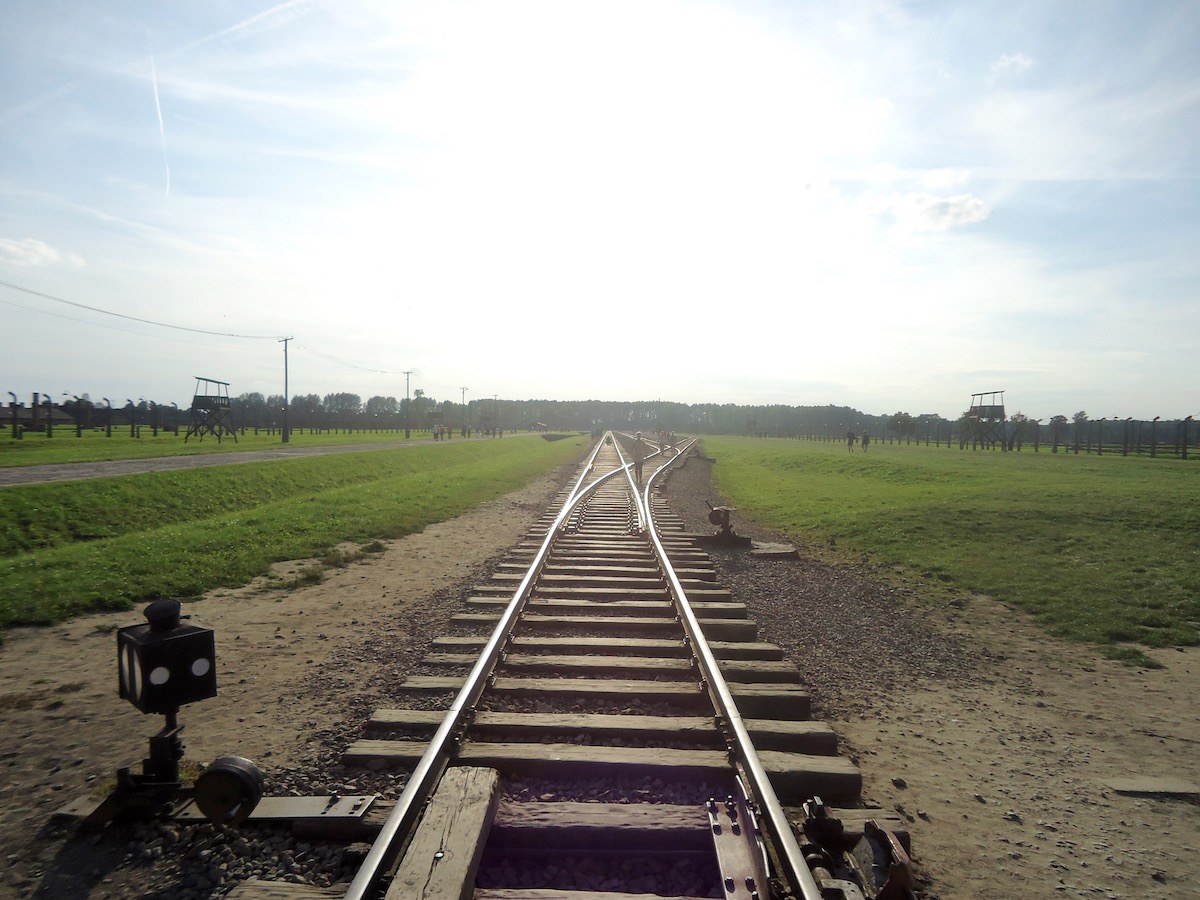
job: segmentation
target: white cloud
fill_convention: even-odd
[[[991,72],[996,76],[1013,76],[1021,74],[1034,66],[1034,60],[1025,54],[1020,52],[1013,54],[1003,54],[991,65]]]
[[[22,240],[0,239],[0,260],[14,265],[28,267],[41,267],[63,265],[74,267],[82,267],[86,262],[76,254],[58,250],[39,240],[27,238]]]
[[[938,196],[923,192],[913,192],[905,194],[895,194],[888,198],[884,207],[892,215],[899,226],[907,230],[927,232],[941,232],[952,228],[982,221],[990,215],[990,207],[980,199],[970,194],[963,194],[951,196]]]

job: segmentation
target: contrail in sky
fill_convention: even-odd
[[[159,98],[154,54],[152,52],[150,58],[153,91],[162,145],[166,175],[166,185],[164,195],[164,200],[169,196],[170,186],[170,173],[165,136],[165,131]]]

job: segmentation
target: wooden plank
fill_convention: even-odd
[[[386,893],[386,900],[470,900],[474,893],[474,882],[498,801],[499,774],[492,769],[473,767],[455,767],[447,770],[424,813],[415,835],[410,843]]]
[[[669,716],[563,713],[527,713],[482,711],[478,713],[470,728],[474,739],[489,740],[497,734],[518,728],[529,729],[534,737],[586,734],[597,739],[630,737],[651,741],[675,740],[698,743],[718,739],[713,718],[709,716]],[[820,722],[747,719],[745,723],[757,750],[769,749],[820,755],[834,755],[838,751],[836,734],[828,724]],[[400,732],[409,738],[427,740],[432,737],[444,718],[444,712],[431,710],[384,708],[375,711],[366,725],[372,734]]]
[[[801,678],[799,670],[791,663],[785,660],[718,660],[720,671],[726,682],[770,684],[800,684]]]
[[[561,590],[624,589],[628,588],[646,590],[662,589],[664,582],[660,573],[655,570],[649,570],[649,575],[642,576],[632,573],[620,576],[590,575],[542,575],[538,580],[538,591]],[[522,574],[497,573],[491,577],[494,584],[510,584],[515,588],[522,578]]]
[[[608,696],[628,699],[635,698],[644,701],[687,701],[705,697],[696,681],[661,682],[625,679],[547,678],[522,678],[510,676],[500,676],[495,681],[492,689],[499,694],[538,694]]]
[[[269,881],[252,878],[242,882],[226,895],[229,900],[330,900],[330,898],[342,898],[345,894],[345,886],[341,887],[320,888],[311,885]]]
[[[521,618],[522,626],[526,632],[541,629],[560,631],[576,628],[593,633],[600,631],[613,631],[621,633],[679,633],[680,625],[673,618],[661,616],[630,617],[597,615],[590,616],[568,615],[550,615],[530,613]],[[705,636],[710,640],[736,641],[740,642],[753,641],[757,635],[756,621],[748,619],[716,619],[699,617],[698,621]],[[455,626],[482,627],[494,626],[499,618],[499,612],[483,613],[458,613],[450,620]]]
[[[520,888],[516,889],[481,889],[476,890],[473,900],[705,900],[699,897],[675,895],[668,896],[657,894],[610,892]]]
[[[611,638],[587,637],[541,637],[518,634],[510,643],[513,650],[531,653],[539,653],[570,649],[593,654],[683,657],[687,656],[687,644],[683,639],[627,638],[615,643]],[[482,649],[488,639],[484,635],[463,636],[448,635],[435,638],[431,645],[438,651],[455,652],[477,651]]]
[[[627,552],[639,552],[652,556],[652,552],[646,540],[638,536],[630,534],[622,535],[616,538],[604,538],[589,536],[585,537],[577,534],[568,534],[561,537],[556,544],[556,548],[574,549],[592,552],[606,553],[610,551]]]
[[[742,718],[771,719],[790,721],[807,720],[811,718],[811,696],[798,685],[789,684],[771,685],[730,683],[729,687]]]
[[[637,562],[644,562],[648,565],[654,565],[654,554],[644,543],[624,544],[609,543],[605,546],[588,546],[567,538],[561,538],[555,544],[554,555],[556,559],[563,560],[606,561],[625,559]],[[518,545],[521,550],[517,555],[531,556],[541,545]]]
[[[741,619],[725,619],[707,618],[698,611],[697,619],[705,638],[711,641],[716,640],[744,642],[756,640],[757,635],[757,623],[749,618]]]
[[[747,659],[780,660],[784,659],[782,650],[777,644],[754,641],[723,641],[709,640],[709,648],[717,659]]]
[[[518,675],[532,670],[559,669],[573,669],[585,672],[623,672],[647,674],[653,676],[659,673],[681,678],[686,676],[693,670],[689,660],[680,658],[618,656],[539,654],[509,653],[500,668],[505,674]]]
[[[837,735],[827,723],[810,721],[793,721],[769,719],[744,719],[744,723],[757,750],[781,750],[790,752],[820,755],[837,755]]]
[[[521,678],[503,676],[497,678],[492,688],[493,694],[525,695],[538,694],[624,698],[635,697],[643,701],[704,702],[706,697],[695,682],[661,682],[624,679],[557,679]],[[459,677],[421,676],[410,676],[400,685],[401,689],[429,693],[456,691],[461,687],[464,679]]]
[[[690,682],[662,682],[621,679],[545,679],[502,676],[497,678],[492,689],[496,694],[606,697],[617,699],[637,698],[642,701],[707,704],[707,694],[701,691],[698,684]],[[798,686],[790,684],[770,685],[731,683],[729,687],[741,715],[746,718],[775,719],[794,721],[810,718],[811,697]],[[423,693],[458,692],[464,679],[460,677],[422,676],[409,676],[400,686],[402,690]]]
[[[706,567],[688,566],[681,565],[681,561],[670,560],[678,579],[682,582],[704,583],[708,584],[715,583],[717,579],[715,570]]]
[[[549,669],[560,670],[569,668],[593,674],[608,673],[615,675],[622,673],[638,673],[653,677],[660,674],[682,677],[691,671],[690,661],[682,658],[638,657],[608,655],[563,655],[510,653],[499,668],[507,674],[514,675]],[[430,653],[422,661],[425,665],[436,665],[471,666],[477,661],[477,655],[468,654]]]
[[[594,656],[509,653],[500,670],[505,674],[515,675],[548,669],[574,669],[582,672],[605,673],[663,673],[681,677],[692,671],[690,661],[683,659],[644,657]],[[719,663],[721,673],[727,682],[748,683],[799,684],[801,675],[794,665],[785,661],[725,660]],[[474,656],[450,656],[456,665],[471,665],[476,660]],[[439,654],[431,654],[425,661],[437,665]]]
[[[610,892],[522,888],[513,889],[479,888],[474,895],[474,900],[705,900],[699,897],[675,895],[668,896],[657,894]]]
[[[561,615],[611,614],[619,612],[629,615],[662,616],[674,606],[662,595],[663,599],[623,599],[639,592],[619,591],[610,594],[602,592],[591,594],[597,599],[589,599],[583,596],[573,599],[565,599],[560,591],[548,598],[540,595],[527,602],[526,611],[535,613]],[[689,594],[692,607],[698,618],[746,618],[748,614],[747,607],[742,603],[727,602],[728,598],[716,600],[702,600],[698,602],[693,595]],[[509,598],[503,596],[483,597],[477,595],[468,598],[466,606],[470,609],[501,609],[509,604]]]
[[[617,612],[628,614],[662,615],[673,607],[664,591],[607,591],[597,590],[576,599],[567,599],[557,596],[552,597],[536,596],[527,602],[526,611],[559,614],[585,614],[592,611],[610,614]],[[466,604],[469,609],[501,609],[509,604],[509,595],[483,596],[475,594],[467,599]]]
[[[623,551],[619,554],[605,553],[591,553],[580,551],[556,551],[553,555],[554,565],[562,568],[579,566],[610,565],[617,560],[626,559],[636,564],[643,564],[647,568],[653,568],[656,564],[652,556],[644,552]],[[711,557],[702,551],[690,547],[667,553],[673,563],[684,562],[697,569],[712,569]],[[514,556],[512,563],[502,564],[522,567],[533,554],[531,550]]]
[[[597,575],[592,576],[576,575],[568,580],[566,576],[549,577],[543,576],[538,583],[538,593],[555,596],[572,594],[581,591],[610,590],[665,591],[667,582],[661,576],[647,577],[628,576],[624,577]],[[684,586],[699,591],[723,591],[717,584],[715,572],[692,568],[688,569],[676,569],[676,576]],[[489,581],[487,593],[505,592],[511,594],[520,581],[515,577],[509,581],[504,579]],[[482,586],[476,585],[475,590],[480,590]],[[515,569],[514,576],[519,573]]]
[[[838,756],[814,756],[762,749],[758,754],[760,760],[781,800],[785,802],[800,802],[813,797],[820,797],[829,804],[857,805],[861,798],[862,778],[860,769],[848,760]]]
[[[579,561],[572,564],[564,564],[561,558],[554,556],[542,570],[543,576],[554,579],[562,579],[566,581],[577,579],[591,580],[598,577],[613,578],[621,581],[632,578],[647,579],[661,582],[662,574],[657,566],[648,561],[645,565],[619,565],[611,561],[595,562]]]
[[[460,748],[458,760],[461,764],[494,768],[506,775],[516,774],[550,778],[557,777],[602,777],[628,774],[629,769],[635,770],[639,776],[652,775],[663,778],[709,777],[724,778],[732,773],[724,750],[681,750],[670,748],[611,747],[557,743],[498,743],[467,742]],[[344,761],[353,765],[360,760],[373,758],[393,766],[410,766],[420,759],[424,744],[401,741],[376,741],[364,739],[355,742],[346,752]]]
[[[470,728],[471,737],[483,740],[517,729],[528,729],[532,740],[554,735],[571,736],[586,734],[597,739],[610,739],[616,737],[632,737],[647,740],[708,742],[714,747],[719,737],[712,716],[688,716],[684,717],[571,713],[560,714],[481,711],[477,714]],[[442,712],[404,709],[381,709],[375,711],[366,725],[372,733],[401,731],[409,736],[432,737],[444,716]]]
[[[577,580],[581,584],[589,584],[598,579],[612,579],[618,583],[637,578],[660,584],[663,580],[661,569],[651,561],[647,560],[645,565],[618,565],[610,558],[599,558],[595,560],[554,558],[543,568],[543,577],[547,579],[549,584],[570,584]],[[672,563],[679,580],[711,583],[716,581],[716,570],[693,559],[681,559]],[[525,561],[501,564],[497,572],[503,575],[501,583],[511,584],[513,580],[519,581],[527,569]]]
[[[660,656],[619,656],[510,653],[500,665],[506,673],[514,675],[551,668],[558,670],[565,668],[593,672],[614,672],[685,673],[691,670],[691,662],[678,656],[667,658]],[[478,656],[467,653],[431,653],[421,660],[422,664],[437,666],[472,666]]]
[[[681,639],[627,638],[614,642],[611,638],[591,637],[542,637],[522,635],[513,639],[512,646],[516,651],[531,652],[547,652],[562,648],[570,648],[591,654],[596,653],[610,653],[614,655],[687,656],[690,647]],[[723,642],[713,641],[708,645],[717,659],[738,659],[781,660],[783,656],[781,648],[773,644],[759,642]],[[478,644],[460,643],[459,647],[477,646],[481,649],[486,638],[467,637],[462,639],[454,638],[450,640],[475,641]],[[441,638],[433,643],[438,646]]]
[[[648,774],[665,779],[727,777],[731,771],[726,752],[719,750],[682,750],[671,748],[637,748],[555,743],[498,743],[466,742],[457,757],[460,764],[493,768],[505,773],[541,777],[624,777],[632,768],[640,777]],[[769,750],[759,752],[759,757],[781,799],[799,802],[818,795],[829,803],[851,805],[858,802],[861,792],[861,771],[842,757],[803,754]],[[425,746],[419,742],[359,740],[344,753],[343,762],[358,766],[372,759],[394,766],[412,766],[420,759]]]
[[[403,708],[383,708],[375,710],[366,725],[366,729],[404,731],[420,736],[432,737],[447,714],[443,711]]]
[[[677,658],[605,655],[574,655],[509,653],[500,669],[504,674],[517,675],[528,674],[549,669],[558,670],[569,669],[596,674],[604,673],[615,677],[623,673],[672,674],[679,677],[691,671],[690,660]],[[783,661],[755,660],[724,660],[719,663],[726,682],[759,683],[800,683],[800,672],[791,664]],[[430,653],[422,660],[427,666],[470,667],[477,661],[477,655],[464,653]]]
[[[640,852],[711,852],[713,843],[709,830],[708,816],[703,806],[682,806],[647,803],[613,804],[590,802],[535,802],[531,803],[502,803],[497,810],[489,842],[489,849],[546,849],[561,852],[576,850]]]
[[[548,597],[564,599],[583,598],[590,596],[605,596],[612,597],[627,596],[633,598],[648,598],[665,594],[665,588],[623,587],[574,587],[539,583],[535,592],[538,597]],[[686,580],[680,579],[681,585],[694,605],[700,602],[732,602],[733,598],[729,589],[714,587],[712,583]]]

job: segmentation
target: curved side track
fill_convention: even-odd
[[[778,646],[760,642],[745,607],[720,586],[696,535],[687,534],[657,492],[657,484],[691,449],[649,446],[641,485],[629,455],[644,452],[627,436],[609,434],[598,443],[575,484],[469,601],[402,689],[410,701],[402,708],[378,710],[343,759],[348,765],[409,771],[404,792],[392,806],[378,803],[368,812],[378,834],[345,898],[352,900],[435,898],[574,900],[585,898],[772,898],[901,900],[914,896],[903,823],[879,810],[860,809],[861,773],[838,754],[836,737],[827,725],[809,720],[809,698]],[[311,896],[259,882],[236,889],[237,898]]]

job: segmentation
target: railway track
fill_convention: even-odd
[[[811,721],[808,695],[778,647],[760,640],[745,608],[718,583],[706,553],[659,497],[658,486],[691,445],[647,458],[643,485],[633,479],[627,437],[606,438],[597,444],[577,480],[473,596],[401,688],[405,706],[377,710],[343,759],[348,766],[401,769],[410,773],[399,800],[370,809],[374,840],[346,900],[444,898],[563,900],[652,898],[831,898],[912,898],[912,875],[902,822],[880,810],[860,809],[861,775],[853,764],[837,754],[836,736],[825,724]],[[237,898],[330,896],[261,882],[234,890]]]

